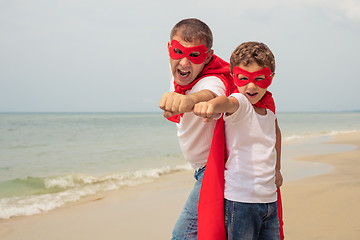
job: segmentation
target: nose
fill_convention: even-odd
[[[252,82],[251,82],[247,84],[247,89],[252,90],[252,89],[256,89],[257,87],[257,85]]]
[[[182,60],[181,58],[179,63],[182,67],[186,67],[191,65],[191,64],[190,60],[185,57],[183,57]]]

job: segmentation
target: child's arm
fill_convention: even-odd
[[[238,109],[239,105],[238,101],[236,98],[232,97],[229,98],[225,96],[219,96],[207,102],[201,102],[196,104],[193,111],[195,115],[205,118],[204,122],[205,121],[208,121],[214,117],[214,114],[219,113],[227,113],[225,114],[230,115],[232,114]]]
[[[281,171],[281,133],[277,120],[275,121],[276,127],[276,139],[275,148],[277,153],[275,171],[275,182],[277,187],[279,188],[283,183],[283,179],[280,169]]]
[[[195,104],[204,101],[208,101],[216,97],[217,95],[211,91],[209,90],[203,90],[196,93],[185,95],[173,92],[166,92],[162,97],[159,103],[159,107],[164,111],[163,115],[167,118],[181,113],[190,112],[193,110]]]

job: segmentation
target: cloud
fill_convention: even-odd
[[[349,20],[356,21],[360,21],[360,3],[359,1],[351,0],[348,0],[344,1],[336,1],[337,4],[339,4],[339,8],[343,10],[345,14],[345,15]]]
[[[35,0],[30,2],[23,0],[0,1],[0,26],[2,33],[0,40],[0,81],[3,85],[0,89],[0,111],[53,111],[74,110],[95,111],[99,110],[140,111],[158,110],[157,103],[163,92],[168,89],[169,76],[169,66],[166,46],[172,26],[179,20],[190,17],[200,18],[210,26],[214,35],[214,48],[217,55],[228,61],[232,50],[243,41],[261,41],[266,43],[273,51],[277,59],[277,80],[272,87],[280,110],[323,110],[324,98],[328,103],[325,110],[346,109],[358,108],[357,90],[359,86],[356,69],[357,57],[360,53],[357,47],[359,40],[360,2],[352,0],[271,0],[224,0],[221,4],[214,0],[185,0],[180,4],[163,0],[154,2],[148,1],[84,0]],[[339,79],[346,79],[347,83],[352,86],[341,98],[337,98]],[[306,97],[293,92],[299,93],[306,92]],[[125,99],[132,99],[131,104]]]
[[[355,22],[360,22],[360,2],[356,0],[340,0],[342,1],[334,0],[292,0],[288,1],[280,0],[276,2],[281,2],[284,4],[286,4],[295,9],[303,9],[316,8],[322,11],[329,17],[333,20],[339,21],[344,20]]]
[[[197,7],[201,7],[205,9],[209,9],[216,10],[223,13],[227,11],[227,14],[241,16],[242,14],[249,15],[271,15],[270,11],[276,11],[280,9],[286,10],[290,12],[293,11],[306,13],[308,11],[312,11],[315,9],[321,11],[331,19],[335,21],[350,21],[356,23],[360,21],[360,2],[357,0],[285,0],[274,0],[270,1],[266,0],[255,0],[251,1],[237,0],[224,0],[222,4],[218,4],[218,1],[210,0],[201,0],[194,3]]]

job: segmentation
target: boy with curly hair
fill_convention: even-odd
[[[237,87],[237,91],[228,97],[224,96],[219,96],[209,101],[196,104],[193,111],[197,115],[208,121],[220,113],[224,113],[226,145],[226,149],[228,157],[225,167],[225,189],[224,193],[225,203],[225,227],[228,240],[254,239],[273,240],[283,238],[279,222],[277,204],[277,187],[281,186],[282,180],[280,169],[280,134],[275,113],[275,106],[271,93],[267,91],[275,74],[275,59],[273,53],[265,44],[257,42],[245,42],[235,49],[230,59],[230,68],[235,83]]]

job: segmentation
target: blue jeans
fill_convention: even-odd
[[[198,204],[200,191],[205,167],[204,167],[195,172],[194,177],[197,181],[195,183],[193,188],[177,221],[173,230],[172,236],[172,240],[197,240],[197,228],[198,208]]]
[[[278,215],[277,210],[277,206],[276,202],[270,203],[246,203],[236,202],[225,199],[225,224],[228,240],[279,240],[280,238]]]

